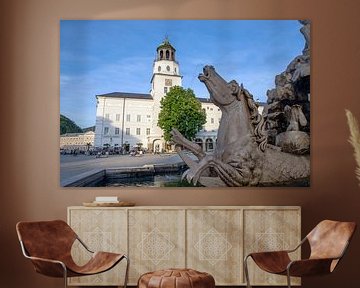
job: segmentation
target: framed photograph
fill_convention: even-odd
[[[60,20],[60,186],[65,187],[125,187],[134,186],[157,187],[201,187],[288,186],[310,186],[310,21],[306,20]]]

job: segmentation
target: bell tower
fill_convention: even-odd
[[[180,76],[179,68],[179,64],[176,60],[176,50],[170,43],[168,38],[166,37],[162,43],[157,47],[156,54],[156,58],[153,65],[153,73],[151,81],[152,86],[152,96],[160,97],[161,98],[174,86],[182,86],[182,76]]]
[[[163,134],[162,129],[157,126],[158,118],[160,111],[160,102],[163,97],[169,92],[172,87],[177,86],[182,86],[182,77],[179,70],[179,64],[176,60],[176,50],[170,43],[168,37],[165,37],[164,41],[157,47],[156,52],[156,57],[153,64],[153,72],[151,80],[151,94],[153,98],[154,102],[153,109],[152,129],[151,138],[161,138]]]

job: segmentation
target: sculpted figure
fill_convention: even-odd
[[[307,121],[305,116],[303,112],[302,111],[302,106],[297,104],[292,106],[291,107],[287,105],[284,109],[285,114],[289,123],[289,125],[287,129],[287,131],[298,131],[300,130],[299,125],[303,126],[307,126]]]
[[[310,27],[311,23],[310,20],[299,20],[300,23],[304,25],[300,30],[304,37],[306,42],[305,41],[305,46],[303,51],[304,53],[308,51],[309,51],[310,47]]]
[[[267,145],[267,137],[264,127],[264,119],[258,112],[257,106],[250,92],[235,81],[226,82],[215,70],[213,66],[205,66],[202,74],[198,75],[199,80],[205,84],[210,94],[211,101],[222,110],[222,115],[218,131],[216,148],[213,154],[206,154],[199,146],[183,137],[175,128],[172,132],[173,140],[177,144],[177,151],[189,168],[183,175],[189,182],[200,183],[206,186],[247,186],[284,184],[295,179],[308,179],[310,173],[309,156],[298,156],[282,152]],[[184,148],[191,151],[199,159],[196,161],[189,157],[183,150]],[[215,176],[210,174],[215,172]]]

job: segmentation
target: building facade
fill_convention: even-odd
[[[94,148],[95,133],[92,131],[87,131],[89,132],[81,133],[68,133],[61,135],[60,136],[60,149],[66,152],[83,151],[87,151]]]
[[[182,78],[179,65],[176,59],[176,50],[166,38],[157,48],[156,53],[156,57],[153,64],[153,71],[151,79],[151,90],[149,94],[118,92],[96,95],[97,103],[95,134],[95,147],[120,147],[127,151],[135,147],[141,147],[153,152],[169,151],[173,148],[164,141],[162,129],[157,124],[160,111],[160,101],[173,86],[182,86]],[[206,123],[201,131],[198,132],[194,140],[197,143],[202,146],[203,150],[210,152],[215,148],[217,133],[221,116],[221,110],[216,106],[207,98],[198,98],[202,105],[202,109],[206,112]]]

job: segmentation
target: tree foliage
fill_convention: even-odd
[[[206,113],[202,110],[200,101],[196,99],[194,92],[190,89],[185,89],[178,86],[174,86],[161,101],[161,110],[159,114],[158,126],[164,131],[164,139],[167,141],[171,140],[171,136],[170,131],[174,128],[178,129],[187,139],[192,140],[206,122]]]
[[[60,115],[60,135],[67,133],[82,133],[83,131],[79,126],[75,124],[75,122],[63,115]]]

